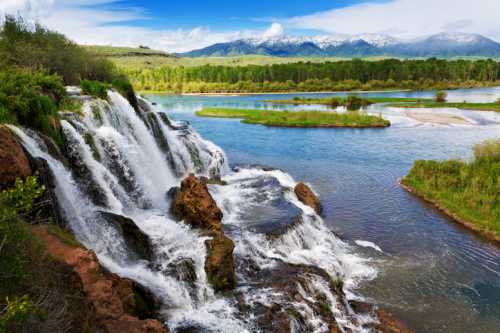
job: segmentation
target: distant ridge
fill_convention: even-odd
[[[179,54],[180,56],[191,57],[256,55],[262,55],[286,57],[328,56],[351,57],[382,56],[407,57],[458,57],[462,56],[495,57],[500,57],[500,43],[494,41],[478,34],[454,33],[442,33],[410,41],[403,41],[389,36],[377,34],[368,34],[348,37],[326,36],[303,37],[283,36],[269,38],[245,39],[224,43],[215,44],[201,49]]]

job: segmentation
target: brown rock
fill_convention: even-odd
[[[17,177],[18,178],[25,178],[32,175],[32,170],[28,159],[21,145],[11,131],[6,127],[0,125],[0,189],[4,189],[13,185]]]
[[[234,271],[234,260],[233,258],[234,242],[223,234],[222,232],[214,232],[212,239],[205,242],[207,249],[207,255],[205,263],[205,269],[209,281],[213,286],[216,291],[221,291],[233,289],[236,285],[236,279]]]
[[[217,231],[221,229],[222,211],[217,207],[216,203],[209,192],[205,182],[201,181],[193,175],[190,175],[182,181],[180,190],[176,192],[171,208],[172,213],[178,218],[182,219],[187,223],[196,228],[201,228],[207,230]]]
[[[308,186],[302,182],[298,184],[295,187],[294,191],[300,201],[306,205],[310,206],[311,207],[315,210],[317,214],[320,214],[322,209],[320,200],[318,198]]]
[[[233,241],[224,235],[221,222],[223,215],[208,190],[206,182],[197,178],[192,174],[182,181],[180,189],[173,191],[174,196],[171,208],[172,213],[178,218],[182,219],[193,227],[202,229],[208,232],[212,239],[206,241],[207,253],[205,264],[205,269],[208,279],[216,291],[223,291],[233,289],[236,285],[236,279],[234,271],[234,259],[233,255],[234,245]]]
[[[380,324],[376,327],[379,332],[384,333],[412,333],[404,324],[393,318],[391,314],[387,312],[382,309],[378,309],[376,312],[380,322]]]
[[[97,331],[108,333],[168,333],[169,331],[162,323],[155,319],[141,320],[131,315],[136,306],[132,282],[102,269],[94,252],[90,250],[72,246],[64,243],[56,237],[48,233],[46,226],[36,226],[34,231],[44,242],[48,254],[60,262],[69,266],[78,274],[87,297],[93,308],[92,322]]]

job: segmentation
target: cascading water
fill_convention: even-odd
[[[340,330],[365,331],[362,325],[375,319],[354,314],[347,303],[332,292],[327,280],[338,279],[343,281],[347,298],[355,297],[350,291],[359,280],[373,277],[376,273],[367,264],[366,260],[355,255],[347,245],[332,234],[313,210],[299,201],[293,192],[295,181],[287,174],[278,170],[266,170],[256,167],[238,168],[230,172],[223,150],[204,140],[186,124],[169,120],[166,115],[149,110],[135,111],[125,99],[116,92],[110,91],[107,100],[86,100],[81,115],[65,113],[61,124],[66,143],[66,163],[50,154],[43,140],[33,131],[12,127],[32,156],[46,159],[55,177],[56,192],[69,226],[83,243],[96,252],[101,263],[113,272],[136,281],[148,288],[162,301],[162,313],[170,328],[195,327],[207,332],[252,332],[260,329],[254,322],[254,315],[244,311],[238,306],[237,295],[243,295],[245,303],[252,309],[259,305],[279,304],[294,309],[306,322],[293,321],[290,326],[295,331],[301,330],[322,332],[328,329],[327,323],[313,309],[314,295],[322,294]],[[217,296],[208,283],[204,268],[206,253],[204,242],[206,238],[187,226],[171,219],[168,214],[169,200],[166,192],[189,173],[210,177],[222,177],[226,185],[210,185],[209,189],[224,213],[223,223],[227,235],[234,240],[239,287],[233,295]],[[140,230],[149,236],[155,250],[151,262],[130,255],[131,251],[119,231],[111,226],[101,217],[100,210],[133,218]],[[281,291],[271,284],[265,284],[256,272],[279,267],[288,269],[313,266],[318,268],[319,273],[303,273],[303,280],[295,286],[303,301],[286,299]],[[280,234],[270,237],[259,230],[259,221],[267,221],[269,214],[282,217],[285,211],[297,213],[300,223],[290,226]],[[189,281],[178,269],[186,263],[191,265],[195,274],[194,281]]]

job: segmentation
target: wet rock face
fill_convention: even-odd
[[[47,253],[60,263],[68,266],[76,273],[80,281],[87,300],[91,305],[92,311],[89,331],[95,332],[112,333],[168,333],[169,331],[161,322],[155,319],[140,319],[133,314],[138,311],[136,294],[138,290],[130,280],[120,278],[119,276],[108,272],[101,267],[97,258],[93,251],[69,245],[61,241],[56,237],[48,233],[46,228],[42,226],[35,229],[35,232],[45,244]],[[147,299],[147,293],[142,292],[143,299]]]
[[[216,291],[223,291],[233,289],[236,285],[236,279],[234,271],[234,259],[233,254],[234,246],[234,242],[224,235],[221,224],[222,218],[222,212],[218,207],[215,201],[209,193],[206,182],[197,178],[192,174],[182,181],[180,189],[172,191],[173,199],[171,209],[173,215],[189,224],[193,227],[206,231],[212,239],[206,241],[207,255],[205,263],[205,269],[208,279]]]
[[[180,190],[175,195],[171,208],[172,213],[178,218],[182,219],[193,227],[213,231],[220,231],[221,229],[222,212],[217,206],[216,202],[209,193],[206,183],[200,180],[192,174],[182,181]]]
[[[141,259],[151,261],[153,256],[153,247],[151,242],[148,236],[139,229],[136,224],[132,219],[116,214],[101,211],[99,213],[105,220],[111,224],[116,228],[122,232],[124,238],[126,243],[131,250]]]
[[[205,242],[207,249],[207,257],[205,263],[205,269],[209,281],[216,291],[221,291],[230,290],[236,287],[236,280],[233,255],[234,245],[233,241],[220,232],[215,232],[212,239]]]
[[[317,214],[320,214],[322,210],[321,202],[318,198],[308,186],[301,182],[295,186],[294,191],[300,201],[305,204],[309,206],[315,210]]]
[[[38,179],[39,183],[44,185],[45,190],[42,196],[37,202],[43,202],[40,209],[37,213],[42,218],[46,220],[53,219],[55,223],[61,227],[65,227],[67,223],[63,213],[63,210],[60,204],[55,191],[56,186],[55,183],[55,178],[46,160],[39,158],[35,158],[29,157],[32,168],[38,172]]]
[[[32,170],[28,159],[21,145],[10,130],[6,127],[0,125],[0,189],[4,189],[12,186],[15,182],[16,178],[24,179],[32,174]]]

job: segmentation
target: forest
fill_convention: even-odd
[[[329,91],[408,89],[449,89],[496,85],[500,79],[500,63],[493,60],[447,60],[431,58],[426,60],[407,60],[389,59],[374,61],[357,59],[333,62],[316,63],[306,62],[266,65],[228,66],[218,66],[208,65],[193,67],[179,67],[163,66],[155,68],[133,68],[125,69],[136,90],[183,93],[215,93],[219,92],[236,93],[254,92]]]

